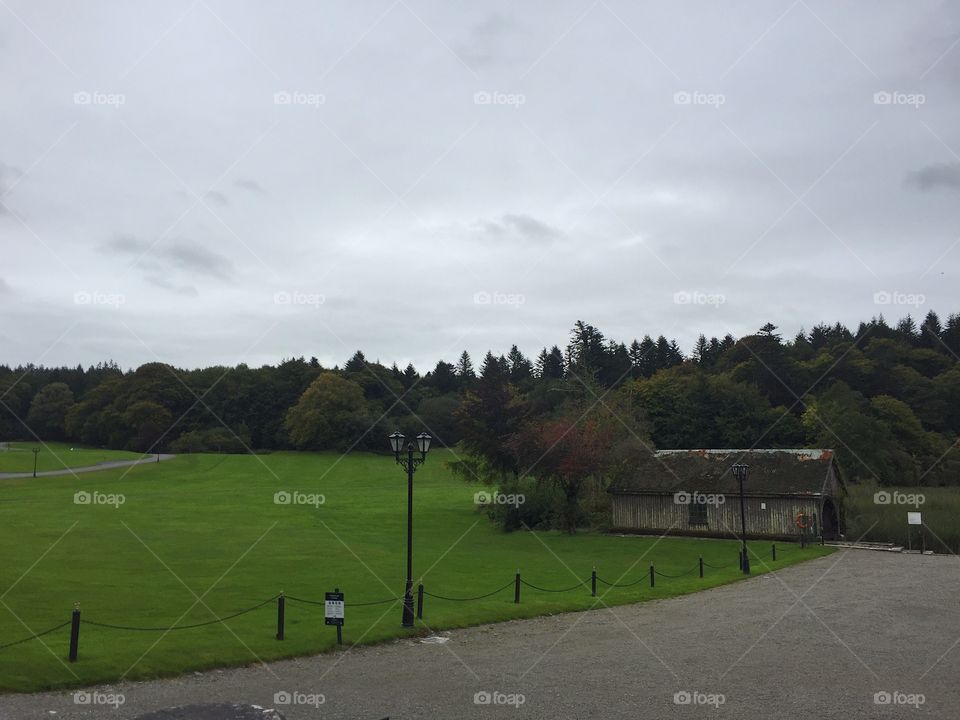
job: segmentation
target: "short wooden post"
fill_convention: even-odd
[[[277,628],[276,639],[280,641],[284,640],[285,610],[285,598],[282,590],[277,599]]]
[[[593,568],[591,578],[591,591],[592,597],[596,597],[597,579],[597,573],[596,568]]]
[[[699,577],[702,579],[704,576],[704,562],[701,554],[699,558]]]
[[[655,570],[654,565],[655,564],[651,563],[649,572],[650,586],[652,589],[655,585]]]
[[[772,561],[776,561],[777,557],[776,556],[776,546],[774,542],[771,546],[771,553]]]
[[[80,625],[80,612],[79,603],[75,603],[72,613],[69,652],[69,662],[76,662],[78,654],[78,645]]]
[[[417,604],[417,611],[416,616],[418,620],[422,620],[423,605],[424,599],[424,586],[421,581],[418,585]]]
[[[515,597],[514,601],[516,605],[520,603],[521,584],[521,577],[519,568],[518,567],[515,577]]]

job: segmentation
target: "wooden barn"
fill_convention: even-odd
[[[827,449],[779,449],[759,450],[706,449],[702,450],[658,450],[629,477],[611,484],[609,491],[612,496],[612,526],[615,531],[721,537],[739,536],[741,531],[739,484],[731,468],[737,461],[750,467],[744,487],[746,534],[749,538],[795,539],[801,532],[830,539],[839,538],[843,532],[843,511],[844,485],[834,452]]]

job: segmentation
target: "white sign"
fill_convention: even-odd
[[[921,512],[907,512],[907,519],[908,525],[922,525]]]
[[[325,603],[325,618],[330,619],[344,619],[344,600],[327,600]]]

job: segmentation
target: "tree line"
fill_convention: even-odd
[[[91,367],[0,366],[0,439],[67,440],[93,446],[142,451],[229,452],[290,449],[385,451],[387,434],[398,428],[411,436],[426,429],[440,445],[458,449],[455,469],[466,477],[504,484],[537,473],[569,501],[558,512],[572,523],[591,478],[629,471],[634,457],[648,448],[833,447],[849,479],[892,485],[960,485],[960,463],[952,452],[960,433],[960,314],[951,314],[944,323],[933,310],[918,324],[910,315],[890,326],[881,315],[850,329],[841,324],[820,324],[785,340],[772,323],[745,337],[700,337],[687,358],[674,340],[647,335],[628,344],[608,338],[589,322],[576,322],[565,345],[544,348],[530,358],[514,344],[506,354],[486,353],[477,366],[465,350],[454,364],[441,360],[428,372],[370,361],[359,350],[341,367],[323,368],[316,358],[296,358],[257,368],[243,365],[185,370],[154,362],[126,372],[111,361]]]

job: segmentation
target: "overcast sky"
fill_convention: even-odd
[[[506,351],[514,341],[528,354],[566,339],[574,320],[587,320],[618,341],[664,333],[689,351],[698,333],[741,336],[772,320],[786,336],[814,323],[960,311],[960,6],[949,1],[591,2],[461,2],[413,0],[252,3],[219,0],[136,2],[1,0],[0,5],[0,363],[87,364],[112,358],[126,368],[158,359],[184,367],[245,362],[253,366],[301,355],[340,365],[359,347],[371,358],[427,369],[462,352]]]

